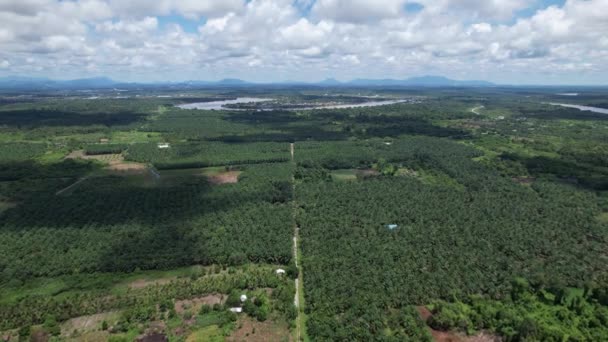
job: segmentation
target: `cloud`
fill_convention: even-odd
[[[340,22],[350,22],[357,23],[373,21],[389,18],[393,18],[398,16],[404,12],[405,0],[376,0],[372,1],[366,0],[317,0],[312,9],[313,16],[323,19],[328,19]]]
[[[486,78],[497,81],[525,81],[540,83],[546,75],[572,83],[577,80],[601,81],[608,78],[608,0],[568,0],[563,4],[526,11],[526,16],[520,15],[532,2],[520,0],[491,0],[482,2],[470,0],[226,0],[130,0],[0,0],[0,63],[4,65],[1,72],[51,76],[55,73],[63,78],[88,76],[93,72],[119,78],[156,79],[216,78],[235,77],[256,80],[302,79],[391,77],[402,78],[418,74],[436,73],[465,78]],[[186,29],[186,25],[199,22],[198,30]],[[420,4],[415,11],[408,10],[414,2]],[[165,15],[173,19],[167,24]]]
[[[124,17],[139,17],[165,15],[176,13],[191,19],[197,19],[201,17],[219,17],[231,12],[240,12],[245,9],[245,0],[223,0],[219,1],[211,0],[130,0],[110,0],[110,5],[117,16]]]

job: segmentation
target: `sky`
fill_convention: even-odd
[[[503,84],[571,84],[608,85],[608,0],[276,0],[0,0],[0,76],[20,76],[68,79],[103,76],[123,81],[153,82],[237,78],[257,82],[298,81],[319,81],[331,77],[342,81],[360,78],[386,78],[401,79],[424,75],[439,75],[462,80],[480,79]]]

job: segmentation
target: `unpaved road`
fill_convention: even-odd
[[[477,111],[483,108],[485,108],[485,106],[477,106],[479,107],[475,107],[471,109],[471,112],[477,115],[481,115],[482,114]]]
[[[76,186],[87,179],[88,179],[88,176],[86,176],[81,178],[74,183],[65,188],[60,190],[56,192],[56,195],[60,195]]]
[[[299,299],[300,293],[300,286],[304,287],[303,286],[302,275],[302,271],[298,262],[298,248],[299,228],[297,225],[296,216],[297,204],[295,200],[295,178],[292,174],[292,188],[294,196],[293,205],[293,220],[294,224],[293,231],[293,256],[295,265],[298,271],[298,276],[295,280],[295,291],[294,304],[298,312],[298,315],[296,319],[296,330],[297,342],[302,340],[301,336],[302,314],[302,309],[300,305],[301,304]],[[294,155],[295,153],[295,143],[290,143],[291,162],[295,163]]]

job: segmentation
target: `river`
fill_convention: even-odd
[[[230,108],[226,108],[225,105],[231,104],[252,103],[272,101],[274,99],[262,98],[242,97],[234,100],[229,100],[205,102],[193,103],[177,105],[180,109],[220,110],[239,110],[241,109]],[[394,104],[406,102],[410,102],[412,100],[405,100],[395,100],[375,101],[353,104],[316,105],[318,106],[303,107],[288,109],[286,110],[302,110],[325,109],[356,108],[367,107],[371,107]],[[271,108],[265,108],[262,110],[274,110]]]
[[[182,109],[189,109],[212,110],[233,110],[228,108],[224,108],[224,106],[230,104],[251,103],[264,102],[268,101],[272,101],[273,99],[264,98],[242,97],[234,100],[227,100],[217,101],[203,102],[184,104],[178,105],[176,106]]]
[[[588,111],[595,112],[603,114],[608,114],[608,109],[596,107],[577,105],[571,104],[555,103],[551,103],[551,102],[547,104],[565,107],[578,109],[582,111]]]

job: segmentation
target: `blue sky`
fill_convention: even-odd
[[[262,82],[289,80],[316,81],[328,78],[347,80],[358,78],[403,78],[431,74],[438,74],[457,79],[482,79],[504,84],[608,84],[608,0],[485,0],[197,0],[1,0],[0,6],[0,76],[14,75],[51,77],[60,79],[101,76],[127,81],[155,81],[210,80],[236,78]]]

